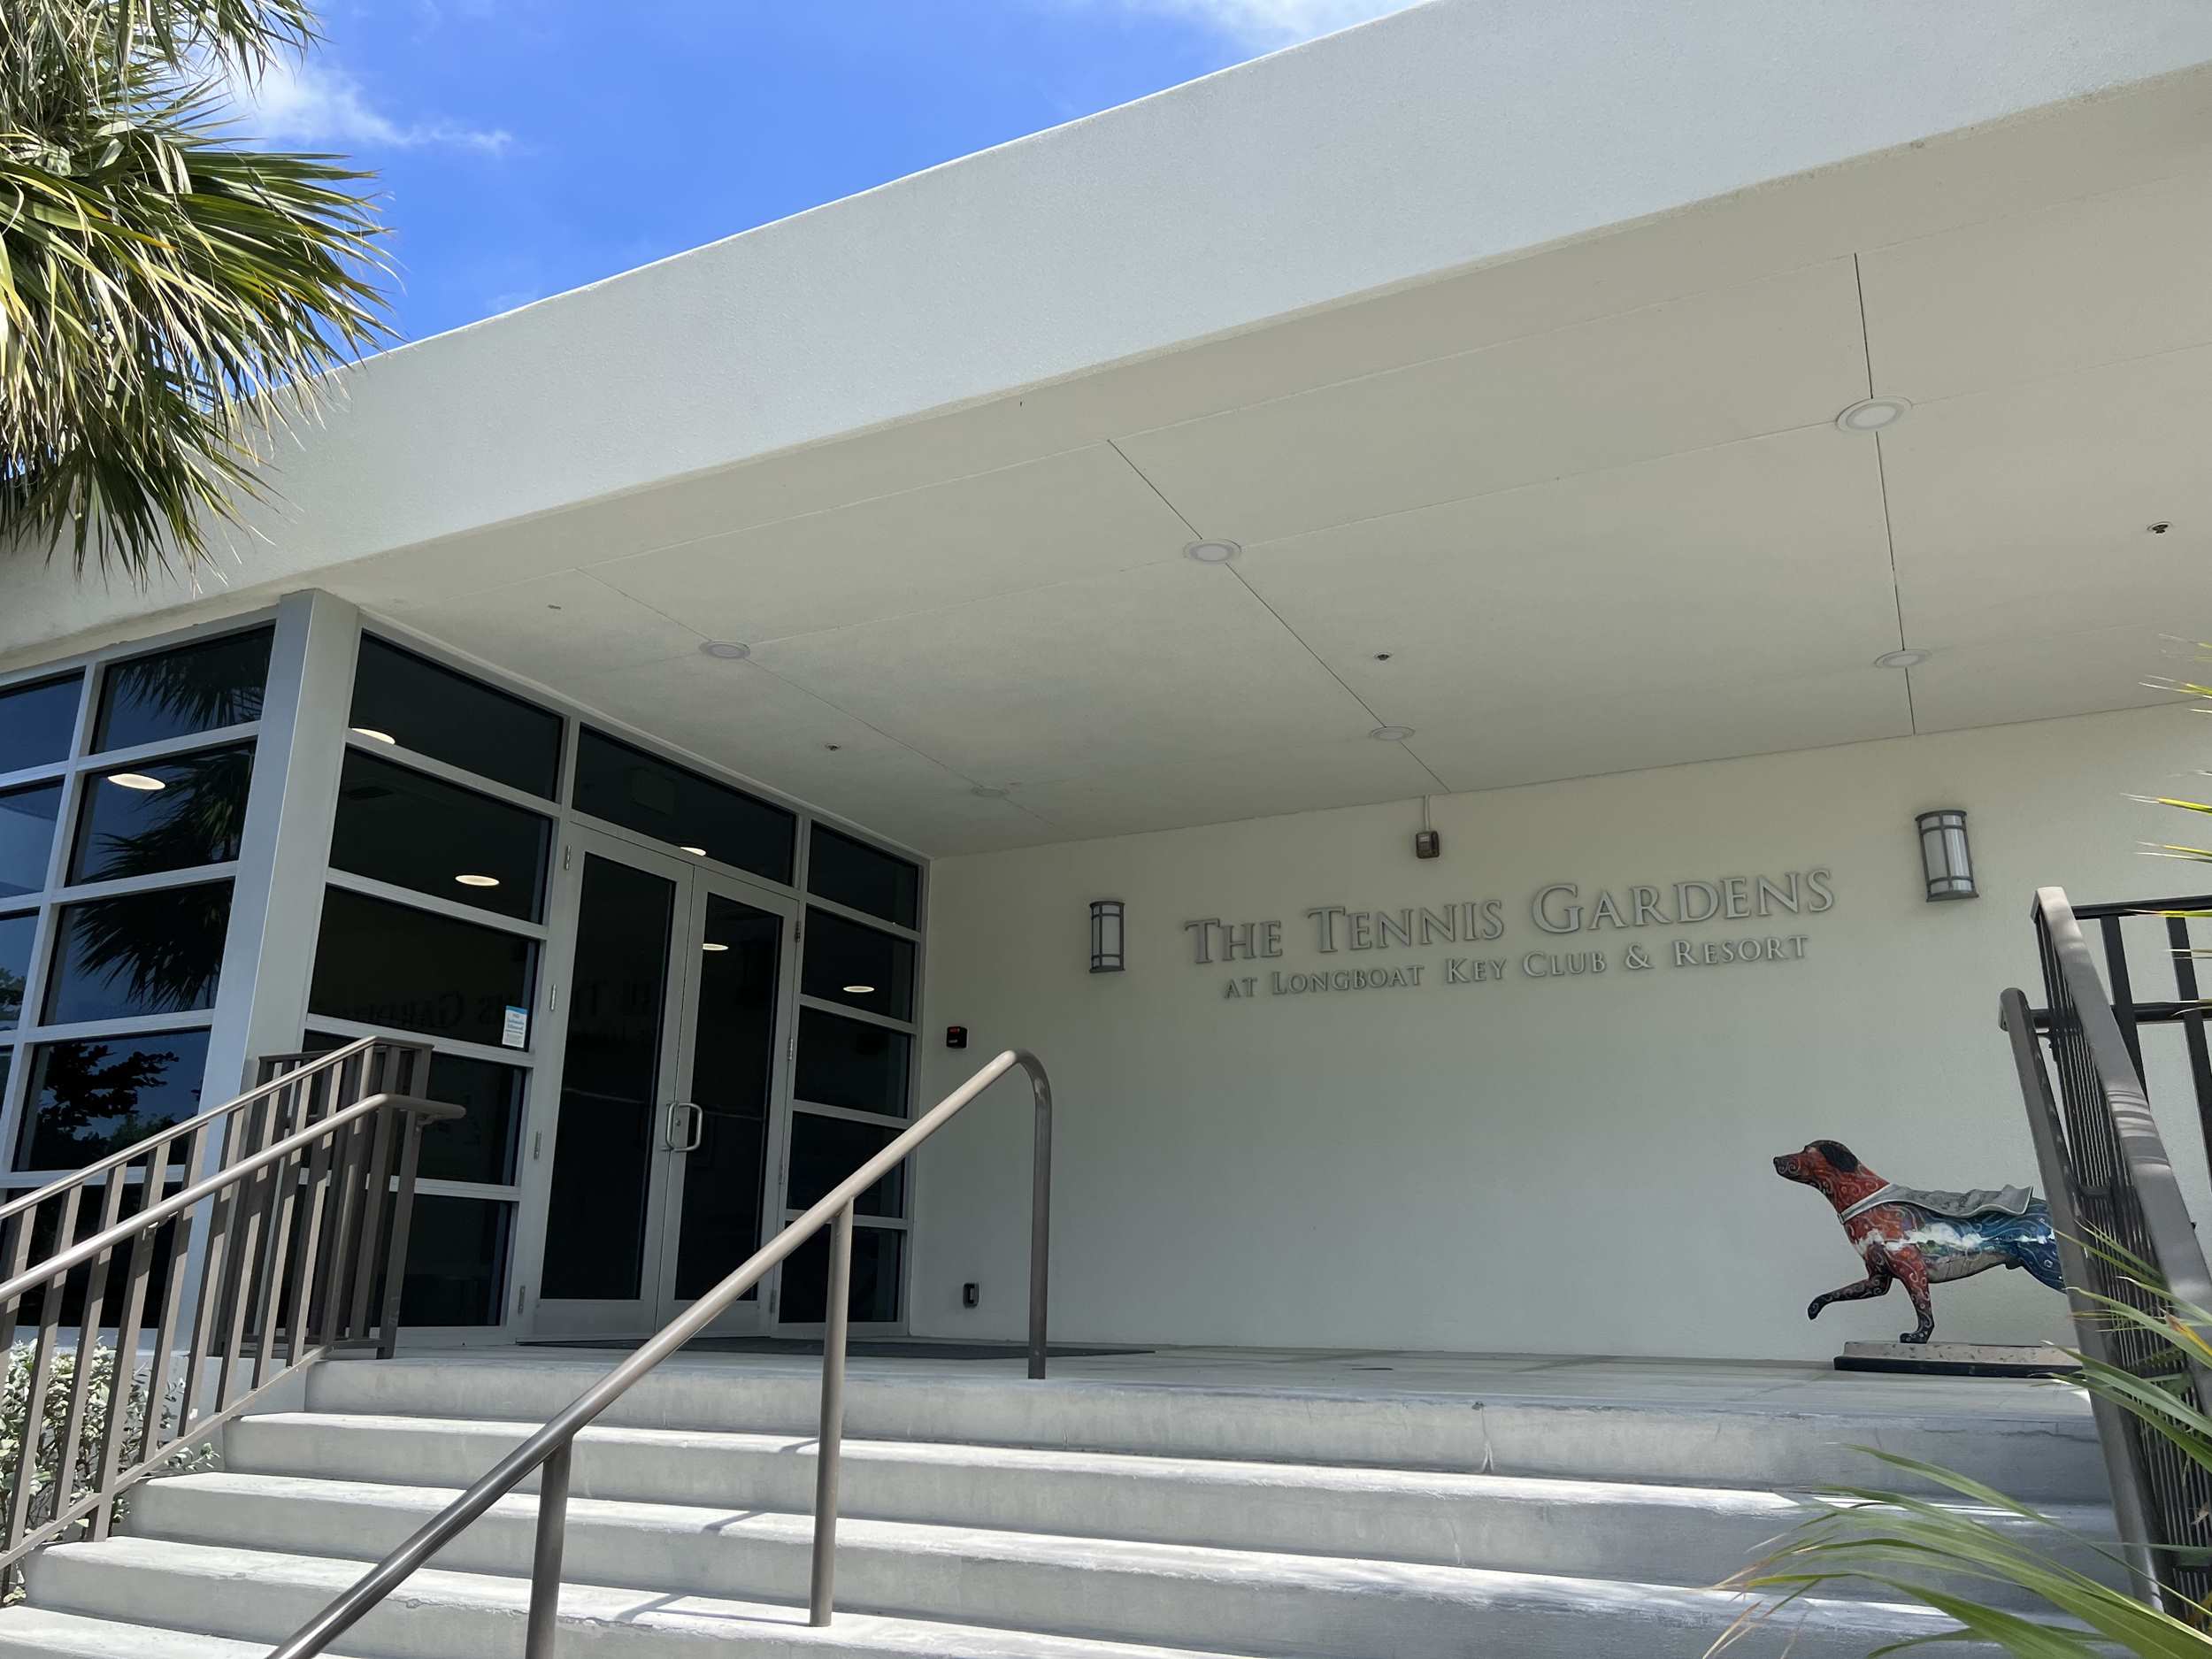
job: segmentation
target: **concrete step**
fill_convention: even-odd
[[[0,1655],[22,1659],[259,1659],[339,1594],[361,1571],[357,1563],[116,1538],[104,1544],[64,1546],[33,1558],[34,1596],[50,1604],[0,1610]],[[570,1585],[563,1589],[560,1659],[1228,1659],[1192,1650],[1085,1640],[847,1614],[825,1629],[810,1628],[803,1608]],[[365,1659],[521,1659],[528,1582],[431,1569],[348,1634],[344,1651]],[[96,1601],[108,1616],[52,1609]],[[180,1619],[219,1635],[188,1635],[170,1626]]]
[[[1225,1577],[1212,1562],[1173,1561],[1205,1553],[1162,1551],[1157,1571],[1133,1574],[1128,1550],[1087,1546],[1060,1576],[1079,1607],[1095,1607],[1077,1579],[1088,1571],[1123,1600],[1155,1595],[1177,1608],[1203,1601],[1245,1609],[1250,1618],[1223,1632],[1214,1652],[1286,1658],[1373,1659],[1378,1654],[1456,1655],[1460,1659],[1697,1659],[1736,1612],[1734,1599],[1712,1592],[1458,1569],[1320,1561],[1313,1557],[1243,1557]],[[824,1632],[805,1628],[803,1610],[784,1603],[582,1583],[567,1584],[562,1595],[562,1653],[599,1659],[722,1659],[741,1655],[967,1655],[971,1659],[1188,1659],[1195,1628],[1179,1633],[1179,1649],[928,1620],[843,1614]],[[129,1624],[162,1624],[273,1643],[313,1616],[361,1571],[357,1561],[129,1536],[47,1550],[30,1563],[34,1605]],[[519,1576],[427,1569],[356,1628],[349,1640],[374,1659],[516,1659],[528,1584]],[[1731,1651],[1745,1659],[1859,1659],[1870,1648],[1945,1629],[1946,1620],[1920,1609],[1861,1602],[1800,1601]],[[977,1590],[993,1581],[996,1562],[976,1563]]]
[[[1906,1481],[1873,1463],[1860,1448],[1871,1447],[1954,1469],[2029,1502],[2106,1503],[2104,1468],[2088,1415],[2022,1417],[1901,1409],[1890,1397],[1863,1411],[1810,1413],[1733,1402],[1724,1406],[1555,1400],[1502,1391],[1494,1396],[1330,1394],[1320,1391],[950,1375],[949,1370],[856,1364],[847,1389],[846,1433],[857,1440],[1030,1448],[1783,1490]],[[508,1354],[331,1363],[316,1367],[308,1382],[311,1409],[340,1412],[542,1422],[605,1372],[607,1356],[529,1357]],[[609,1425],[743,1432],[811,1438],[818,1412],[818,1371],[812,1366],[726,1365],[676,1360],[641,1381],[603,1418]]]
[[[115,1622],[27,1606],[18,1606],[0,1612],[0,1659],[266,1659],[268,1644]]]
[[[848,1439],[841,1464],[841,1511],[844,1517],[972,1528],[1709,1586],[1731,1576],[1766,1544],[1813,1513],[1813,1498],[1760,1491]],[[226,1471],[453,1489],[465,1486],[535,1429],[533,1424],[329,1413],[280,1413],[244,1418],[231,1430],[223,1457]],[[814,1440],[734,1432],[617,1428],[588,1430],[578,1443],[572,1484],[575,1496],[811,1516],[816,1464]],[[2110,1535],[2108,1512],[2091,1506],[2062,1506],[2054,1517],[2087,1539]],[[2085,1569],[2116,1571],[2085,1549]]]

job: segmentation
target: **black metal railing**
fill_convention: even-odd
[[[2061,888],[2044,888],[2033,909],[2048,1005],[2034,1011],[2021,991],[2008,988],[2001,998],[2001,1018],[2010,1040],[2083,1352],[2205,1409],[2212,1404],[2212,1374],[2181,1347],[2111,1315],[2095,1299],[2123,1302],[2164,1318],[2170,1304],[2110,1253],[2114,1248],[2142,1264],[2172,1298],[2200,1309],[2212,1308],[2212,1279],[2143,1087],[2140,1072],[2080,924]],[[2094,1404],[2122,1541],[2142,1596],[2193,1622],[2212,1587],[2212,1477],[2129,1412],[2100,1398]]]
[[[0,1348],[23,1373],[23,1432],[0,1474],[0,1574],[13,1574],[25,1555],[50,1542],[108,1535],[119,1501],[138,1482],[173,1468],[208,1435],[302,1365],[341,1354],[391,1354],[422,1125],[462,1111],[396,1091],[426,1074],[426,1048],[366,1038],[323,1055],[273,1057],[256,1089],[0,1207]],[[37,1334],[19,1349],[14,1339],[26,1324]]]
[[[2200,985],[2197,952],[2212,949],[2194,933],[2212,917],[2212,895],[2200,895],[2170,898],[2076,904],[2073,918],[2101,949],[2105,978],[2121,1038],[2147,1090],[2151,1080],[2143,1049],[2144,1028],[2177,1031],[2182,1040],[2197,1125],[2208,1161],[2212,1161],[2212,1042],[2208,1042],[2208,1010]]]

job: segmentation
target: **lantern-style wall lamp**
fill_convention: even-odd
[[[1972,868],[1964,809],[1936,809],[1916,816],[1926,887],[1926,898],[1930,902],[1978,897]]]
[[[1124,969],[1124,902],[1118,899],[1101,899],[1090,902],[1090,972],[1121,972]]]

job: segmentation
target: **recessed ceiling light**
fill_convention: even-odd
[[[396,746],[396,739],[392,734],[378,729],[355,726],[349,729],[356,734],[384,744]]]
[[[877,988],[871,985],[860,984],[850,984],[841,987],[844,994],[850,995],[872,995]]]
[[[126,772],[110,775],[107,780],[111,784],[135,791],[147,792],[161,791],[167,787],[164,780],[143,773]]]
[[[680,851],[699,857],[704,857],[708,856],[707,849],[703,847],[688,845],[679,846]]]
[[[709,641],[702,643],[698,649],[701,654],[719,660],[736,661],[748,657],[750,653],[750,647],[743,642],[718,641]]]
[[[1004,798],[1008,794],[1008,790],[1004,787],[975,783],[972,787],[970,792],[972,795],[981,798],[991,799]]]
[[[1883,654],[1874,660],[1874,665],[1886,668],[1901,669],[1917,666],[1928,660],[1930,653],[1924,649],[1905,649]]]
[[[1907,400],[1892,397],[1868,398],[1847,407],[1837,415],[1835,423],[1841,431],[1856,434],[1877,432],[1896,424],[1912,407]]]
[[[489,875],[475,873],[465,873],[455,876],[456,882],[465,887],[482,888],[497,887],[500,884],[500,879]]]
[[[1240,543],[1225,540],[1207,540],[1188,544],[1184,550],[1187,557],[1202,563],[1222,564],[1234,559],[1242,550]]]
[[[1415,734],[1415,728],[1396,725],[1386,725],[1374,727],[1368,735],[1374,740],[1395,742],[1406,741]]]
[[[703,941],[701,949],[705,952],[723,952],[731,949],[726,943],[710,941]]]

